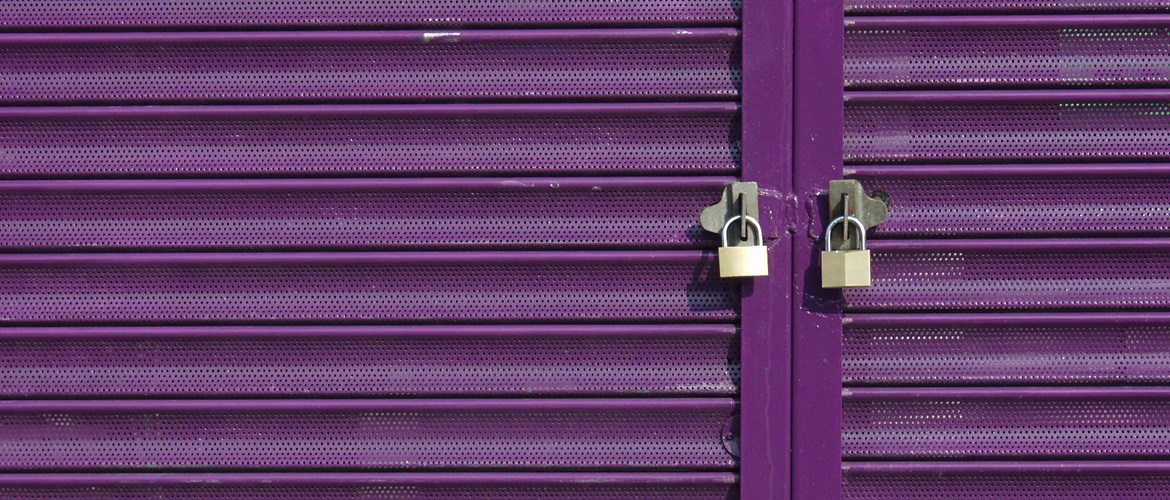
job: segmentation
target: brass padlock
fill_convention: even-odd
[[[755,218],[744,215],[737,215],[726,221],[720,233],[722,245],[719,249],[719,263],[720,277],[729,278],[763,276],[768,276],[768,258],[767,249],[763,244],[762,228]],[[756,245],[735,247],[729,246],[728,231],[732,224],[744,217],[756,234]]]
[[[870,251],[866,249],[866,238],[864,225],[858,218],[850,216],[843,216],[835,219],[829,223],[825,233],[825,246],[821,256],[822,288],[871,287],[871,268]],[[831,244],[832,232],[835,226],[842,221],[854,224],[859,228],[860,236],[860,249],[834,251]]]

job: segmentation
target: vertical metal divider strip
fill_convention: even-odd
[[[795,0],[793,110],[794,191],[798,201],[793,257],[794,284],[793,319],[793,498],[799,500],[828,500],[840,498],[842,482],[841,463],[841,387],[842,321],[839,292],[825,290],[820,287],[818,238],[827,220],[828,207],[823,195],[830,180],[841,178],[843,158],[843,80],[844,12],[839,4],[814,0]]]
[[[742,50],[743,85],[742,92],[742,179],[760,183],[760,208],[770,253],[770,276],[745,280],[743,286],[741,325],[741,455],[740,466],[741,496],[746,500],[788,500],[791,487],[791,306],[792,292],[790,214],[784,213],[792,190],[792,1],[746,0],[744,4]]]

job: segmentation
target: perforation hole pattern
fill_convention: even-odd
[[[1164,457],[1170,454],[1170,401],[1156,399],[1113,400],[979,399],[858,400],[846,398],[843,412],[843,453],[846,458],[922,458],[1001,457],[1068,458],[1117,457]]]
[[[1165,126],[1170,117],[1170,104],[1154,102],[1091,103],[1070,101],[1065,103],[1043,104],[1036,103],[968,105],[942,104],[869,104],[847,103],[845,107],[845,161],[852,163],[897,163],[940,162],[967,163],[1025,161],[1153,161],[1170,159],[1170,130]]]
[[[231,176],[236,175],[488,175],[545,173],[566,174],[643,173],[734,173],[739,169],[740,137],[738,113],[609,116],[593,114],[518,114],[495,116],[412,117],[319,115],[307,110],[302,116],[257,118],[242,110],[236,117],[139,119],[115,118],[0,120],[0,176],[27,177]]]
[[[1170,12],[1170,3],[1165,0],[1046,0],[1042,1],[1028,0],[1024,1],[1018,0],[847,0],[845,4],[846,12],[853,14],[914,14],[1015,13],[1048,13],[1052,14],[1067,13],[1113,12],[1117,13],[1138,12]]]
[[[589,190],[465,190],[453,191],[397,190],[392,186],[382,190],[259,191],[255,190],[178,192],[162,189],[151,190],[59,193],[19,192],[0,193],[0,247],[54,251],[67,249],[384,248],[582,247],[712,247],[718,243],[697,224],[696,213],[718,201],[718,188],[676,188],[650,192],[618,188]]]
[[[284,44],[265,41],[226,43],[162,43],[13,45],[3,48],[6,70],[0,78],[0,100],[16,103],[368,101],[467,100],[530,100],[571,98],[646,99],[735,99],[740,85],[738,39],[732,36],[700,38],[670,34],[658,40],[576,40],[512,43],[454,41],[454,36],[427,43],[382,42],[344,43],[304,43],[291,36]]]
[[[614,336],[596,337],[559,337],[311,338],[144,339],[24,340],[0,340],[0,395],[11,397],[259,396],[368,395],[399,396],[584,395],[634,395],[665,394],[730,395],[736,393],[739,380],[738,339],[732,336],[679,336],[664,337]]]
[[[284,484],[273,482],[239,485],[224,485],[209,481],[198,484],[184,484],[162,485],[136,484],[75,487],[55,486],[0,486],[0,496],[10,500],[141,500],[164,498],[180,498],[192,500],[225,500],[244,499],[295,500],[342,499],[365,500],[396,500],[405,498],[421,500],[542,500],[552,498],[567,500],[625,500],[634,498],[649,500],[725,500],[739,498],[734,484],[702,483],[678,484],[546,484],[484,485],[398,484],[391,478],[348,485],[324,485]]]
[[[886,192],[890,197],[890,218],[873,230],[876,235],[900,237],[985,236],[1075,236],[1115,234],[1139,235],[1170,234],[1170,212],[1164,209],[1170,202],[1170,170],[1163,174],[1124,177],[1051,175],[1031,177],[908,178],[885,175],[870,177],[856,177],[869,190]],[[1044,183],[1045,189],[1036,189],[1037,183]]]
[[[0,14],[0,27],[15,29],[114,29],[161,28],[214,29],[250,27],[314,27],[329,26],[374,27],[519,25],[599,25],[738,24],[741,7],[739,0],[636,0],[621,2],[593,0],[287,0],[277,3],[260,0],[11,0]]]
[[[1080,251],[1037,252],[1021,241],[1018,251],[1000,253],[963,250],[959,242],[953,251],[892,252],[874,251],[872,267],[873,287],[844,290],[847,307],[852,310],[1005,310],[1114,308],[1137,309],[1163,309],[1170,300],[1170,254],[1165,252],[1133,251],[1086,252]]]
[[[127,412],[71,411],[39,413],[9,413],[0,418],[0,464],[11,470],[74,469],[190,469],[341,468],[416,469],[472,468],[496,469],[535,468],[680,468],[718,470],[732,468],[736,462],[721,442],[721,429],[730,417],[728,408],[654,409],[625,408],[578,410],[543,409],[538,404],[511,410],[471,409],[452,410],[318,411],[267,411]]]
[[[886,474],[878,473],[862,473],[846,471],[843,486],[843,498],[851,500],[923,500],[945,498],[957,500],[1114,500],[1121,498],[1136,500],[1170,500],[1170,477],[1164,473],[1144,473],[1071,471],[1067,473],[1035,472],[1012,473],[1008,472],[952,473],[927,472]]]
[[[676,264],[624,261],[600,264],[551,264],[546,262],[470,265],[394,264],[313,264],[91,265],[11,266],[0,273],[0,306],[6,321],[43,323],[208,322],[266,322],[299,321],[349,322],[604,321],[731,321],[738,318],[738,287],[720,280],[710,266],[714,259],[697,255],[692,263]]]
[[[1065,27],[1061,28],[948,30],[944,29],[850,29],[846,31],[845,56],[845,84],[847,88],[971,88],[1118,85],[1164,86],[1170,83],[1170,29],[1152,27],[1116,28]]]
[[[845,325],[843,364],[843,383],[850,385],[962,385],[1005,384],[1024,385],[1071,384],[1170,384],[1170,325],[1076,325],[1060,326],[968,325],[957,322],[947,326],[862,327]]]

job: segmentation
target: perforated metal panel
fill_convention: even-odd
[[[843,395],[843,498],[852,500],[997,499],[1167,499],[1167,413],[1170,344],[1165,343],[1170,284],[1167,234],[1166,161],[1169,157],[1166,30],[1170,3],[1159,1],[877,1],[846,1],[844,174],[889,197],[890,219],[872,232],[873,287],[844,290]]]
[[[83,469],[271,469],[373,468],[382,469],[532,469],[565,468],[590,469],[730,469],[737,463],[720,438],[736,407],[730,399],[654,400],[492,400],[414,401],[327,400],[307,401],[150,401],[0,402],[0,459],[7,470]]]
[[[309,397],[320,393],[341,396],[453,396],[609,395],[735,395],[739,384],[739,348],[735,325],[675,325],[518,326],[498,325],[419,327],[390,326],[206,327],[81,327],[11,328],[0,330],[0,396],[23,398],[100,397],[207,397],[264,396]]]
[[[740,84],[738,33],[735,29],[699,28],[687,30],[662,29],[591,31],[347,32],[254,33],[0,34],[0,48],[8,69],[0,77],[0,94],[8,103],[50,103],[359,101],[599,99],[724,99],[736,97]]]
[[[0,14],[0,27],[15,29],[65,30],[70,29],[208,29],[341,26],[374,27],[517,25],[531,26],[554,25],[656,25],[689,24],[731,25],[740,21],[740,1],[694,0],[643,0],[620,2],[597,0],[480,0],[455,2],[450,0],[290,0],[277,3],[261,0],[139,0],[131,2],[112,0],[11,0]]]
[[[1112,13],[1141,12],[1170,12],[1170,3],[1163,0],[1051,0],[1041,1],[1019,0],[847,0],[845,4],[846,12],[854,14],[921,14],[926,13],[939,14],[978,13],[1050,13],[1089,12]]]
[[[852,163],[903,163],[1062,162],[1160,161],[1170,158],[1170,133],[1165,126],[1170,110],[1170,93],[1162,91],[1073,92],[1021,92],[957,93],[944,92],[850,93],[845,109],[845,161]]]
[[[718,239],[695,224],[697,212],[718,201],[723,185],[732,178],[717,178],[667,180],[642,178],[621,180],[549,179],[384,181],[380,180],[150,181],[11,181],[0,186],[0,246],[14,250],[185,249],[328,249],[345,248],[414,249],[524,247],[713,247]]]
[[[0,138],[6,146],[0,153],[0,177],[263,176],[380,176],[548,174],[734,174],[740,159],[739,118],[735,103],[633,103],[629,104],[423,105],[401,106],[251,106],[247,108],[208,106],[127,107],[0,108]]]
[[[996,88],[1106,85],[1163,86],[1170,82],[1170,18],[1149,15],[1128,17],[949,17],[855,18],[850,21],[846,32],[845,53],[845,84],[847,88]]]
[[[204,500],[247,499],[395,499],[406,498],[430,500],[449,499],[534,500],[552,497],[573,500],[622,500],[632,498],[655,500],[724,500],[734,493],[736,477],[730,473],[595,473],[579,474],[557,473],[520,473],[498,474],[472,473],[324,473],[304,474],[274,473],[202,474],[198,473],[156,474],[7,474],[0,478],[0,493],[6,498],[17,500],[107,499],[178,498]]]
[[[962,500],[988,500],[1010,498],[1045,500],[1109,500],[1124,498],[1156,500],[1170,498],[1170,472],[1165,462],[1154,461],[1140,462],[1063,462],[1050,462],[870,463],[846,465],[843,498],[875,500],[921,500],[943,498]]]
[[[1073,164],[1041,166],[1015,164],[966,166],[948,165],[919,165],[904,167],[853,167],[850,176],[859,180],[869,189],[887,193],[891,199],[889,220],[874,229],[874,234],[893,237],[994,236],[1036,237],[1041,236],[1125,235],[1140,236],[1170,234],[1170,212],[1164,209],[1170,202],[1170,169],[1163,165],[1079,165]]]

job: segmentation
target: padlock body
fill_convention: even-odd
[[[767,248],[763,246],[741,246],[739,247],[719,247],[719,268],[721,277],[726,278],[768,276],[768,259]]]
[[[821,258],[822,288],[866,287],[871,286],[871,263],[869,250],[846,250],[844,251],[822,251]]]

